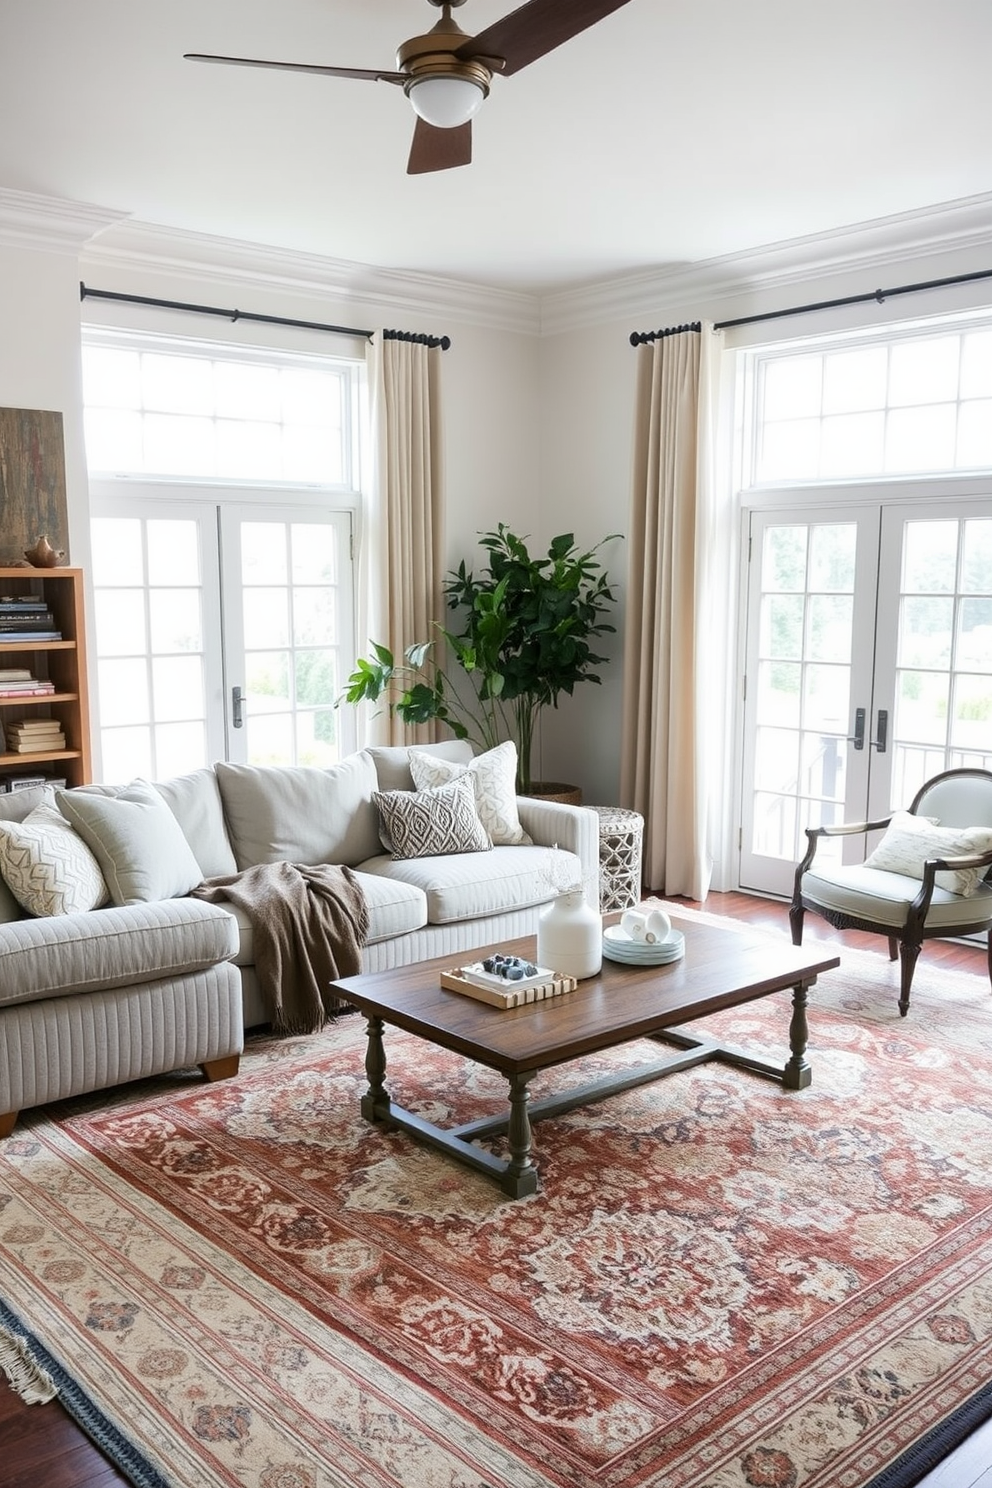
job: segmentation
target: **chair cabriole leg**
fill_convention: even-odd
[[[798,946],[802,944],[805,910],[803,905],[794,901],[790,907],[789,918],[793,945]]]
[[[906,1017],[909,1008],[911,986],[916,964],[921,948],[921,943],[914,943],[903,940],[900,947],[901,957],[901,987],[899,1003],[900,1016]]]

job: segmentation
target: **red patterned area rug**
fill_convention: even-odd
[[[711,1063],[535,1126],[541,1191],[517,1202],[447,1157],[362,1121],[364,1027],[351,1015],[318,1037],[252,1041],[238,1079],[208,1087],[187,1074],[27,1117],[0,1149],[0,1295],[145,1464],[133,1478],[194,1488],[819,1488],[908,1487],[947,1449],[946,1424],[980,1418],[992,1368],[992,1053],[959,1043],[950,1025],[992,1016],[988,982],[919,969],[910,1019],[897,1018],[885,957],[844,951],[842,967],[814,988],[810,1021],[813,1086],[795,1094],[743,1071]],[[388,1029],[389,1084],[397,1100],[433,1121],[470,1120],[503,1103],[498,1077]],[[706,1021],[706,1032],[784,1058],[789,999],[771,998]],[[643,1044],[583,1064],[585,1076],[651,1057]],[[577,1070],[540,1076],[544,1093]]]

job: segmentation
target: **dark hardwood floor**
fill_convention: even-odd
[[[115,1488],[130,1481],[115,1470],[70,1418],[57,1399],[44,1406],[25,1406],[0,1378],[0,1480],[5,1488]],[[920,1488],[992,1488],[992,1422],[973,1434],[920,1484]],[[787,905],[740,893],[714,893],[702,907],[711,912],[732,916],[773,932],[788,934]],[[985,976],[987,963],[984,949],[933,940],[924,947],[923,958]],[[852,931],[837,932],[814,915],[808,915],[805,935],[887,953],[880,937]],[[176,1488],[197,1488],[192,1484],[181,1484]],[[16,1297],[8,1300],[16,1308]]]

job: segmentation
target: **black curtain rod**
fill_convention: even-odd
[[[936,279],[855,295],[811,303],[781,310],[731,319],[714,324],[714,329],[719,330],[767,321],[821,310],[874,301],[880,304],[891,297],[992,278],[992,269]]]
[[[80,280],[80,300],[92,298],[137,304],[221,317],[235,322],[239,320],[309,329],[338,334],[371,339],[375,332],[369,330],[242,311],[109,291],[93,289]]]
[[[382,334],[384,340],[395,340],[426,345],[429,349],[439,347],[444,351],[449,350],[451,343],[450,338],[446,335],[438,337],[422,333],[416,333],[385,329]]]
[[[698,321],[651,332],[635,332],[630,335],[630,344],[635,347],[678,334],[701,331],[701,322]]]

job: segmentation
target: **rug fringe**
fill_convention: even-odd
[[[25,1338],[0,1325],[0,1367],[15,1392],[27,1404],[40,1404],[48,1402],[59,1393],[50,1374],[37,1363]]]

